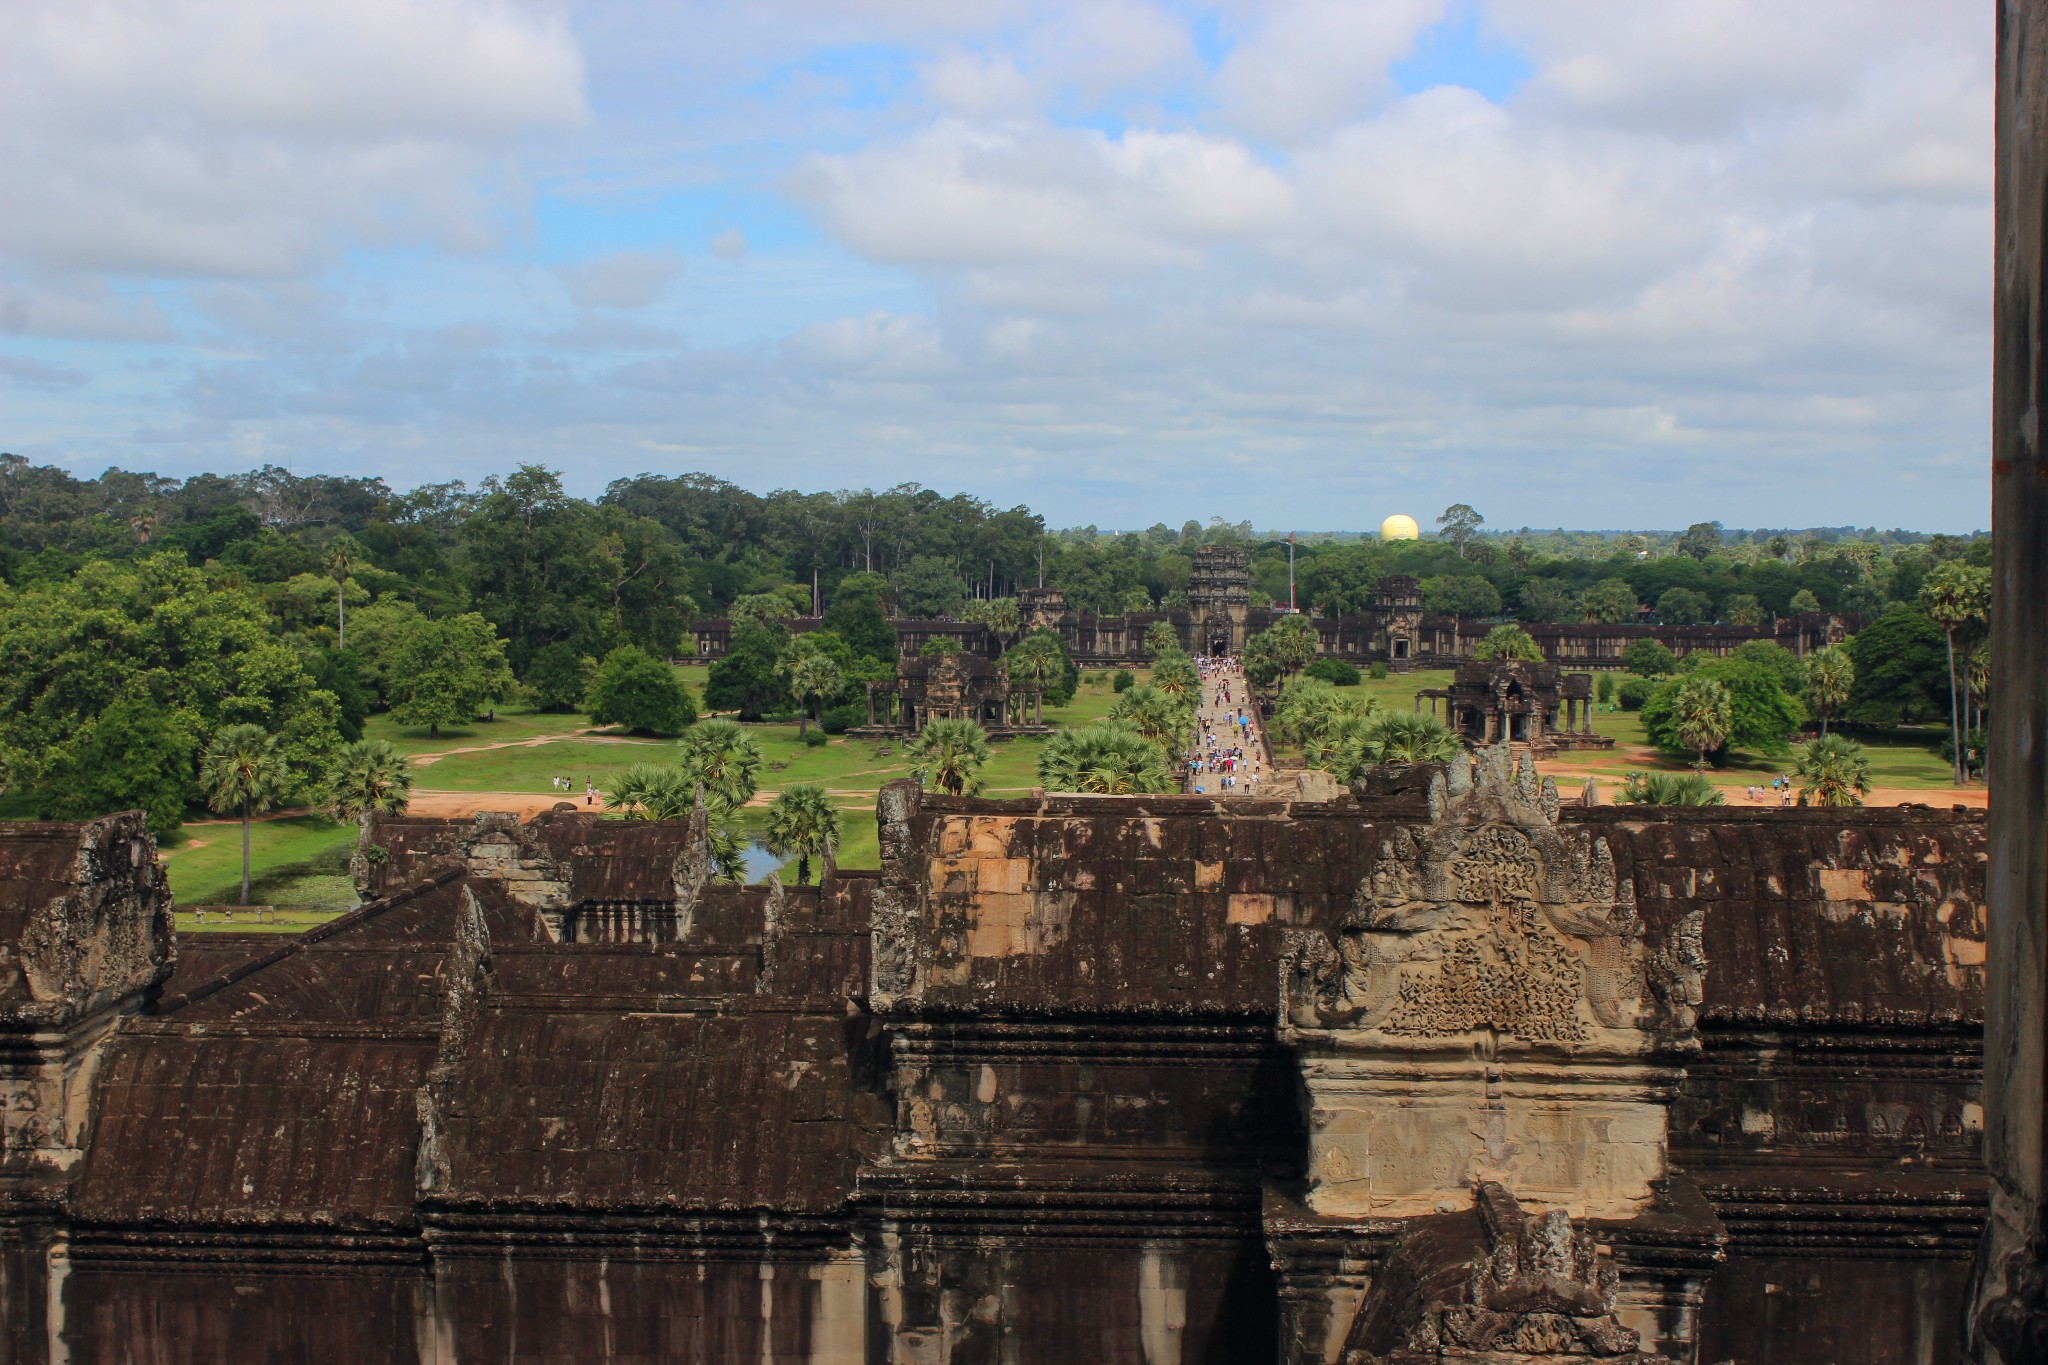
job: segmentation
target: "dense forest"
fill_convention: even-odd
[[[633,663],[685,653],[694,619],[731,614],[760,627],[751,674],[713,679],[712,706],[751,716],[796,705],[773,652],[781,618],[825,612],[839,688],[810,698],[815,711],[853,703],[869,678],[894,666],[884,615],[962,616],[1034,584],[1060,588],[1081,612],[1147,610],[1183,602],[1195,551],[1208,542],[1241,545],[1251,556],[1255,599],[1283,605],[1293,596],[1305,612],[1355,613],[1390,571],[1420,577],[1427,607],[1473,620],[1755,622],[1802,610],[1854,613],[1875,641],[1856,705],[1870,716],[1915,717],[1943,702],[1944,673],[1925,664],[1946,642],[1921,607],[1923,583],[1939,564],[1987,564],[1988,539],[1835,530],[1730,532],[1705,522],[1678,533],[1488,532],[1472,508],[1448,508],[1431,537],[1404,543],[1335,535],[1288,541],[1216,519],[1125,533],[1048,529],[1039,513],[921,488],[759,495],[705,474],[621,478],[592,501],[569,495],[557,473],[532,465],[481,481],[394,490],[380,479],[261,470],[175,479],[111,469],[93,480],[0,454],[0,771],[10,792],[34,792],[47,813],[86,813],[117,799],[148,806],[166,824],[197,795],[188,776],[163,784],[156,772],[192,773],[196,753],[223,726],[249,724],[274,737],[292,775],[281,798],[308,797],[326,760],[378,709],[430,726],[522,694],[545,704],[581,705],[601,667],[626,678]]]

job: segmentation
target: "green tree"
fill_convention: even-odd
[[[1655,609],[1659,620],[1666,625],[1682,625],[1699,624],[1712,616],[1712,601],[1705,593],[1684,587],[1675,587],[1667,590],[1658,597]]]
[[[171,551],[126,562],[89,561],[66,578],[30,581],[11,591],[0,587],[0,776],[15,791],[43,792],[61,784],[82,791],[102,779],[92,774],[126,735],[175,766],[176,783],[123,781],[126,804],[141,804],[160,821],[200,796],[191,776],[201,737],[238,722],[257,725],[272,736],[289,770],[289,797],[309,796],[341,739],[338,699],[315,682],[304,647],[275,638],[267,611],[251,596],[188,566],[182,554]],[[101,729],[96,718],[124,697],[134,704]],[[145,709],[163,720],[143,728],[138,718]],[[182,799],[167,795],[171,784],[182,789]]]
[[[932,658],[958,655],[962,653],[962,647],[957,637],[942,634],[929,637],[917,651],[920,658]]]
[[[1731,594],[1723,603],[1721,614],[1723,621],[1733,626],[1753,627],[1761,624],[1765,618],[1765,612],[1758,598],[1750,593]]]
[[[258,725],[244,723],[227,726],[218,732],[201,757],[199,776],[201,789],[210,808],[220,815],[239,813],[242,827],[242,875],[240,904],[247,905],[250,900],[250,832],[253,815],[269,810],[285,791],[289,776],[286,764],[279,752],[275,740]]]
[[[1578,621],[1584,613],[1584,602],[1564,580],[1547,577],[1533,577],[1524,582],[1520,590],[1521,616],[1524,621],[1539,623]]]
[[[572,711],[582,705],[589,692],[595,669],[594,664],[565,641],[557,641],[538,649],[529,663],[523,680],[534,696],[536,702],[544,711],[561,712]]]
[[[1721,748],[1728,742],[1733,711],[1732,701],[1724,684],[1713,678],[1694,675],[1679,684],[1673,699],[1675,733],[1680,743],[1698,755],[1696,767],[1704,772],[1708,754]]]
[[[982,781],[980,773],[991,757],[991,749],[985,731],[974,720],[941,718],[929,721],[906,747],[914,776],[922,783],[937,786],[952,796],[970,795],[980,792]]]
[[[1942,707],[1939,688],[1944,668],[1944,634],[1917,605],[1903,604],[1889,609],[1846,642],[1855,668],[1851,699],[1844,714],[1853,721],[1888,725],[1939,714]]]
[[[1842,646],[1830,646],[1815,653],[1807,663],[1805,694],[1808,702],[1821,719],[1821,736],[1827,736],[1829,718],[1847,706],[1853,694],[1855,678],[1855,665],[1850,651]]]
[[[629,818],[658,821],[687,819],[695,808],[698,786],[691,773],[680,766],[637,763],[626,766],[609,785],[606,801],[607,808],[622,811]]]
[[[1485,578],[1469,573],[1465,574],[1432,576],[1421,581],[1421,593],[1425,609],[1430,612],[1452,616],[1461,622],[1467,618],[1486,618],[1498,616],[1502,610],[1502,600],[1498,589]]]
[[[899,607],[906,615],[922,617],[956,617],[967,602],[966,589],[955,567],[945,559],[931,555],[918,555],[913,557],[897,571],[894,581],[895,596]]]
[[[1058,706],[1072,700],[1075,670],[1062,639],[1056,632],[1039,629],[1021,640],[1005,654],[1002,663],[1009,676],[1040,688],[1046,705]]]
[[[981,623],[986,626],[999,644],[1005,646],[1016,637],[1022,626],[1019,603],[1015,597],[980,598],[968,602],[960,614],[962,619]]]
[[[1185,698],[1172,696],[1153,684],[1135,686],[1117,696],[1108,713],[1109,719],[1127,724],[1169,754],[1184,748],[1194,727],[1194,710]]]
[[[1609,624],[1633,623],[1638,617],[1639,603],[1633,588],[1626,579],[1617,576],[1600,580],[1586,592],[1583,602],[1586,618],[1594,622]]]
[[[151,830],[161,836],[176,831],[196,794],[193,777],[197,740],[175,717],[163,715],[147,696],[123,695],[91,719],[50,768],[44,813],[56,819],[85,820],[127,809],[142,809]]]
[[[1304,677],[1283,694],[1274,712],[1273,723],[1275,728],[1299,744],[1307,746],[1325,735],[1331,726],[1346,718],[1361,717],[1368,708],[1357,705],[1326,680]]]
[[[1794,769],[1800,788],[1798,800],[1801,806],[1851,807],[1860,805],[1871,788],[1869,759],[1863,745],[1840,735],[1824,735],[1800,747]]]
[[[633,732],[668,735],[681,733],[697,720],[698,710],[694,694],[665,660],[655,658],[635,646],[626,645],[609,652],[597,670],[588,695],[588,710],[593,725],[622,726]]]
[[[1782,687],[1773,671],[1755,661],[1735,658],[1708,658],[1655,688],[1641,710],[1645,728],[1653,743],[1671,753],[1693,752],[1694,746],[1681,735],[1677,697],[1685,682],[1710,679],[1726,693],[1732,710],[1722,744],[1714,746],[1717,761],[1725,744],[1770,753],[1783,753],[1787,740],[1806,720],[1803,705]]]
[[[1711,780],[1701,773],[1673,773],[1652,771],[1631,773],[1624,783],[1621,800],[1623,804],[1642,805],[1705,807],[1726,805],[1725,796]]]
[[[734,621],[729,651],[710,666],[704,701],[709,710],[735,710],[742,720],[758,720],[771,711],[780,711],[790,700],[779,666],[790,639],[788,630],[776,622]]]
[[[1160,747],[1129,726],[1112,720],[1058,731],[1047,740],[1037,762],[1039,781],[1047,790],[1112,795],[1166,792],[1173,788],[1173,778]]]
[[[337,820],[366,822],[372,814],[401,814],[408,806],[415,775],[410,759],[389,741],[365,739],[346,746],[336,756],[325,777],[328,807]]]
[[[798,861],[797,884],[808,883],[811,859],[829,857],[840,841],[840,815],[822,784],[800,783],[785,788],[773,799],[768,809],[764,842],[775,856],[783,858],[795,857]]]
[[[1520,626],[1509,624],[1494,627],[1475,648],[1473,658],[1480,660],[1517,660],[1540,662],[1543,657],[1539,646],[1532,636]]]
[[[337,648],[346,649],[346,613],[347,591],[356,567],[363,557],[363,547],[344,531],[328,544],[326,551],[328,572],[335,585],[337,633]]]
[[[1180,704],[1192,708],[1198,704],[1201,684],[1200,671],[1189,656],[1175,647],[1154,657],[1149,685]]]
[[[1677,671],[1678,661],[1674,652],[1660,641],[1650,636],[1641,636],[1631,640],[1622,650],[1620,659],[1624,667],[1640,677],[1653,679],[1667,676]]]
[[[1148,656],[1156,657],[1169,652],[1180,652],[1181,648],[1178,634],[1170,621],[1155,621],[1147,626],[1143,639],[1143,649]]]
[[[1264,641],[1264,651],[1290,679],[1319,654],[1320,637],[1311,620],[1304,615],[1293,614],[1283,616],[1257,637]]]
[[[397,644],[392,674],[386,684],[393,702],[392,715],[402,726],[427,726],[430,736],[438,737],[440,725],[471,721],[486,707],[512,694],[516,685],[507,662],[505,647],[492,624],[477,612],[436,619],[416,618]]]
[[[1959,693],[1956,657],[1956,639],[1958,632],[1982,622],[1988,614],[1990,595],[1990,572],[1953,559],[1937,566],[1929,573],[1920,590],[1919,601],[1924,612],[1946,638],[1951,738],[1955,754],[1953,781],[1959,786],[1968,780],[1962,742],[1963,708]]]
[[[1697,561],[1703,561],[1721,548],[1723,536],[1721,524],[1717,522],[1699,522],[1691,525],[1680,537],[1677,544],[1678,552]]]
[[[1468,545],[1484,523],[1484,518],[1469,505],[1458,503],[1450,506],[1436,519],[1442,538],[1456,545],[1461,559],[1465,557]]]
[[[763,755],[757,743],[740,724],[728,719],[715,717],[696,723],[678,742],[678,766],[692,791],[700,787],[713,814],[729,814],[746,805],[755,793]]]
[[[845,682],[845,675],[837,663],[825,654],[813,651],[797,651],[793,640],[791,649],[786,651],[779,666],[789,690],[799,703],[799,735],[804,735],[811,712],[804,708],[807,700],[821,716],[825,699],[839,693]]]
[[[1788,611],[1794,615],[1818,613],[1822,610],[1822,605],[1813,592],[1802,587],[1793,594],[1788,603]]]
[[[1373,767],[1426,763],[1449,763],[1459,761],[1464,753],[1463,741],[1436,717],[1414,711],[1376,710],[1356,720],[1341,719],[1304,750],[1311,755],[1313,766],[1323,767],[1348,785],[1358,780]]]

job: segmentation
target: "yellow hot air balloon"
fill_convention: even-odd
[[[1382,541],[1413,540],[1420,540],[1420,529],[1416,520],[1411,516],[1404,514],[1395,514],[1387,517],[1382,523],[1379,534]]]

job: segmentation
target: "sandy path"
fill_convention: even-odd
[[[1988,797],[1987,789],[1980,784],[1959,788],[1877,786],[1864,798],[1866,806],[1891,806],[1922,804],[1943,810],[1957,804],[1974,809],[1985,809]],[[1613,772],[1575,766],[1567,762],[1538,761],[1539,774],[1554,778],[1563,797],[1575,798],[1589,777],[1598,782],[1601,803],[1612,804],[1619,798],[1623,777]],[[1779,805],[1778,795],[1765,784],[1761,800],[1750,800],[1748,780],[1714,780],[1729,806],[1752,808],[1773,808]]]

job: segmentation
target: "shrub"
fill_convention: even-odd
[[[842,735],[850,728],[866,723],[866,711],[864,705],[844,704],[825,709],[820,719],[820,727],[825,735]]]
[[[1631,677],[1622,681],[1616,690],[1616,696],[1621,709],[1625,711],[1640,711],[1651,695],[1654,685],[1649,679],[1638,677]]]
[[[1595,684],[1596,700],[1603,704],[1612,702],[1616,686],[1614,676],[1604,673],[1597,676]]]
[[[1345,661],[1333,658],[1319,658],[1304,668],[1304,676],[1321,679],[1340,687],[1354,687],[1360,684],[1363,676],[1356,667]]]
[[[1112,688],[1118,695],[1127,692],[1135,683],[1135,676],[1132,671],[1125,669],[1119,669],[1114,674],[1112,680]]]
[[[808,730],[802,736],[802,742],[806,747],[813,748],[822,747],[829,743],[829,736],[821,730]]]
[[[1368,671],[1371,678],[1376,681],[1384,681],[1390,677],[1390,667],[1385,661],[1376,661],[1371,664]]]
[[[634,646],[623,646],[608,654],[593,680],[589,694],[589,713],[594,725],[620,725],[638,732],[674,734],[684,730],[697,720],[696,697],[664,660],[656,659]]]

